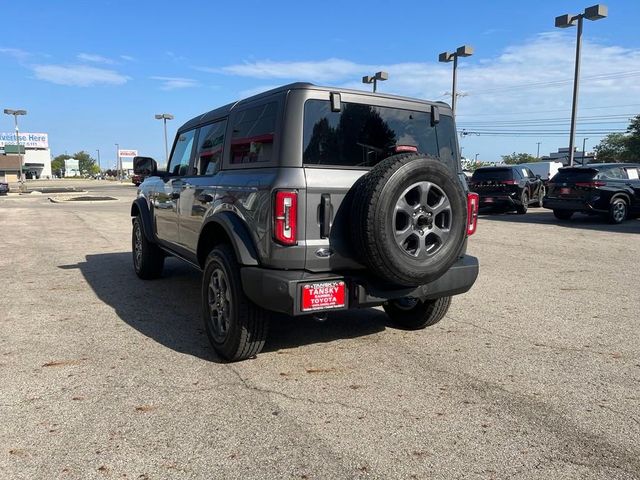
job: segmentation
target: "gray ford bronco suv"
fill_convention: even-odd
[[[166,169],[159,170],[156,162],[147,156],[134,158],[134,172],[146,176],[131,207],[133,263],[136,274],[145,280],[160,277],[166,255],[178,257],[202,271],[202,313],[207,334],[215,350],[227,360],[241,360],[259,354],[265,342],[270,311],[294,316],[307,315],[325,316],[327,312],[382,305],[393,323],[405,329],[418,329],[437,323],[446,314],[453,296],[470,290],[478,275],[478,260],[466,254],[467,238],[476,230],[478,197],[468,191],[460,163],[455,124],[449,105],[401,97],[294,83],[242,100],[200,115],[179,127]]]

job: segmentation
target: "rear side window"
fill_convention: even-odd
[[[431,116],[429,112],[424,112],[352,103],[343,103],[341,112],[331,112],[330,101],[320,100],[307,100],[304,110],[303,159],[305,165],[323,165],[345,167],[371,167],[394,152],[396,147],[413,147],[419,152],[438,157],[457,171],[457,143],[454,123],[452,117],[441,115],[439,123],[435,127],[431,126]]]
[[[274,139],[277,115],[277,102],[272,102],[240,111],[231,116],[232,128],[230,155],[230,164],[264,163],[272,160]]]
[[[490,169],[480,169],[475,171],[472,176],[472,181],[487,181],[489,180],[496,181],[513,180],[513,170],[510,168],[492,168]]]
[[[627,175],[629,179],[638,180],[640,177],[639,173],[639,169],[634,167],[629,167],[627,168],[626,169]]]
[[[617,179],[615,180],[623,179],[627,179],[627,175],[625,171],[622,167],[613,167],[600,171],[597,178],[606,180],[607,179]]]
[[[219,170],[222,158],[224,138],[227,123],[226,119],[212,124],[201,127],[199,137],[194,174],[199,175],[213,175]]]

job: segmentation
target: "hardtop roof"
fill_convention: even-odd
[[[408,97],[382,93],[375,93],[361,90],[347,89],[335,87],[319,86],[306,82],[295,82],[272,89],[228,104],[202,114],[195,117],[184,123],[178,130],[178,132],[184,131],[220,118],[228,116],[233,110],[241,106],[267,97],[285,93],[291,90],[302,89],[331,92],[348,93],[388,99],[394,99],[419,103],[432,106],[436,105],[450,111],[450,106],[444,102],[436,101],[430,101]]]

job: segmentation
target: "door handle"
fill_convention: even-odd
[[[204,194],[201,194],[196,197],[199,202],[204,203],[211,203],[213,200],[214,199],[212,195],[203,193]]]
[[[330,233],[331,225],[331,199],[330,194],[321,194],[321,217],[320,234],[321,238],[328,238]]]

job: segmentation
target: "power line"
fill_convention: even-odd
[[[455,118],[468,117],[477,117],[500,116],[498,117],[521,115],[529,115],[533,113],[556,113],[565,112],[570,113],[570,109],[555,109],[551,110],[526,111],[520,112],[509,112],[489,113],[491,112],[472,114],[457,114]],[[612,109],[625,107],[640,106],[640,102],[635,104],[613,105],[585,107],[581,107],[580,110]]]

